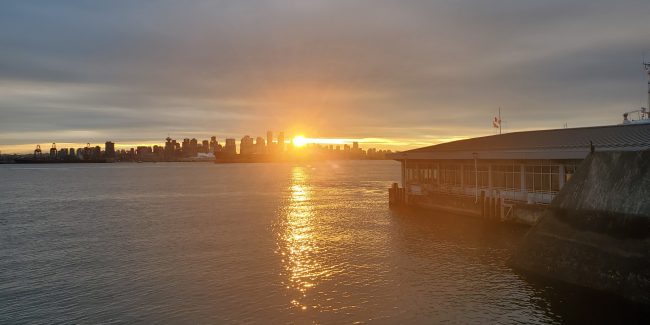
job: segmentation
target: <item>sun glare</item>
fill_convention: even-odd
[[[303,136],[299,135],[299,136],[294,137],[293,142],[294,146],[298,147],[302,147],[302,146],[306,145],[308,140]]]

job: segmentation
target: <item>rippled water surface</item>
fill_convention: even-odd
[[[475,219],[438,213],[388,210],[387,188],[399,179],[399,164],[389,161],[351,161],[307,164],[249,164],[217,165],[206,163],[23,165],[0,165],[0,323],[242,323],[496,323],[554,323],[602,320],[623,310],[629,317],[637,311],[617,300],[530,279],[511,270],[505,262],[527,229],[483,222]]]

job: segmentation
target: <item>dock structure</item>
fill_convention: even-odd
[[[394,205],[404,205],[435,209],[505,221],[511,221],[533,225],[538,221],[543,212],[574,174],[583,160],[593,152],[634,151],[650,150],[650,123],[517,132],[467,139],[420,148],[393,154],[388,157],[401,162],[401,189],[395,183],[390,190],[389,204]]]

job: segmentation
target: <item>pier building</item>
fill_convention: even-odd
[[[388,157],[401,162],[401,189],[395,183],[390,190],[389,201],[392,205],[406,205],[445,210],[458,213],[531,224],[536,222],[546,206],[551,202],[579,167],[580,163],[593,151],[641,151],[650,149],[650,123],[517,132],[474,138],[435,145],[392,154]]]

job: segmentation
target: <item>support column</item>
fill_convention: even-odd
[[[565,168],[564,164],[560,164],[559,167],[559,190],[561,190],[565,184]]]
[[[464,165],[461,161],[460,170],[460,183],[461,193],[466,194],[465,192],[464,179]]]
[[[525,181],[526,180],[525,173],[525,168],[524,164],[521,164],[520,167],[520,191],[522,194],[524,200],[527,200],[527,193]]]
[[[488,164],[488,190],[490,197],[493,197],[492,189],[493,185],[492,178],[492,164]]]

